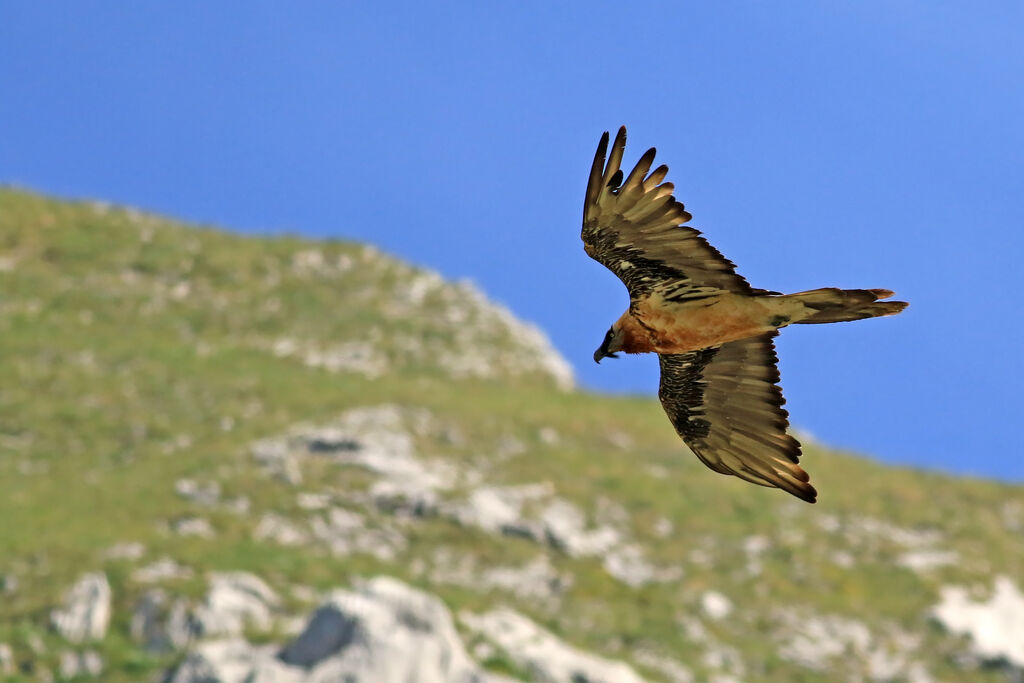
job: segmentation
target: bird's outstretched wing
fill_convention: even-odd
[[[722,291],[746,294],[767,292],[753,289],[735,270],[735,266],[705,240],[697,230],[683,225],[692,217],[672,195],[674,184],[663,181],[669,169],[664,164],[649,173],[656,152],[655,148],[648,149],[625,180],[620,168],[627,132],[623,126],[618,131],[607,158],[609,134],[604,132],[596,152],[586,192],[582,233],[586,253],[613,272],[624,282],[634,303],[657,290],[666,300],[679,302],[713,296]]]
[[[817,494],[806,472],[799,466],[800,444],[787,434],[788,414],[782,407],[784,400],[778,382],[777,358],[772,340],[778,332],[770,333],[683,354],[659,354],[661,373],[659,396],[664,409],[677,432],[694,453],[710,468],[721,473],[734,475],[759,485],[780,488],[808,502],[815,502]]]

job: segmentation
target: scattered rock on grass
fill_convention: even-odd
[[[63,607],[54,610],[51,615],[51,622],[56,630],[69,641],[78,643],[90,640],[98,640],[105,637],[111,614],[111,590],[106,575],[100,572],[84,574],[66,595]]]

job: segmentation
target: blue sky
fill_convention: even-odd
[[[590,355],[628,300],[621,283],[582,252],[579,228],[586,176],[600,132],[628,125],[627,164],[653,144],[698,226],[755,286],[791,292],[825,286],[892,288],[912,306],[900,317],[838,325],[789,327],[779,339],[782,380],[794,424],[826,442],[894,462],[1024,480],[1024,440],[1019,436],[1024,277],[1020,265],[1024,219],[1024,4],[889,0],[885,2],[575,3],[417,3],[239,2],[10,2],[0,7],[0,181],[65,196],[100,198],[247,232],[287,231],[364,240],[453,278],[469,278],[521,316],[544,327],[590,389],[654,394],[658,363],[651,356],[594,364]]]

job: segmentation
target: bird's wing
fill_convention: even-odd
[[[655,148],[648,149],[625,180],[620,168],[627,134],[623,127],[618,131],[607,158],[609,134],[604,132],[596,152],[586,192],[582,236],[587,254],[607,267],[624,282],[634,303],[657,291],[667,300],[680,302],[713,296],[722,291],[748,294],[766,292],[752,289],[745,279],[736,274],[734,265],[704,239],[698,230],[682,225],[692,218],[672,194],[675,185],[663,181],[669,169],[663,164],[648,174],[655,155]]]
[[[806,472],[799,466],[800,444],[787,434],[788,414],[782,407],[784,400],[778,381],[777,358],[772,340],[777,332],[769,333],[683,354],[659,354],[661,373],[659,396],[664,409],[677,432],[694,453],[710,468],[721,473],[734,475],[759,485],[780,488],[812,504],[817,496]]]

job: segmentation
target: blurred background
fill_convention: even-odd
[[[5,680],[398,682],[883,681],[1024,681],[1024,460],[1017,428],[1020,414],[1024,197],[1024,4],[904,2],[573,3],[0,2],[0,677]],[[790,292],[826,286],[890,288],[912,305],[898,317],[785,330],[778,341],[783,386],[819,501],[816,505],[710,471],[686,451],[656,400],[657,360],[638,356],[594,365],[591,355],[628,300],[617,278],[585,255],[579,236],[585,182],[601,132],[628,125],[627,167],[653,145],[698,227],[754,286]]]
[[[99,198],[241,231],[360,239],[452,278],[468,278],[520,316],[541,326],[574,366],[582,386],[604,392],[654,393],[658,363],[642,357],[594,366],[590,355],[626,303],[624,287],[583,254],[578,234],[586,176],[600,132],[628,125],[627,164],[655,144],[697,226],[755,286],[789,292],[824,286],[891,288],[912,305],[900,318],[786,331],[779,342],[783,383],[795,424],[824,442],[898,462],[1017,480],[1024,476],[1017,423],[1024,319],[1020,307],[1024,164],[1022,7],[1019,3],[867,2],[571,4],[389,3],[387,8],[349,3],[33,3],[6,3],[0,23],[0,180],[58,196]]]

